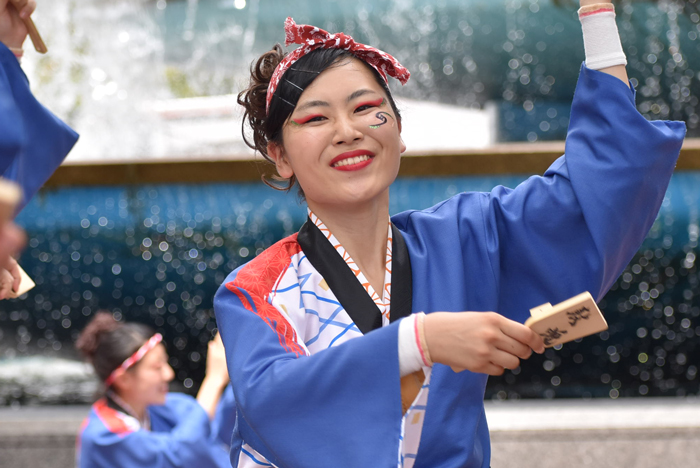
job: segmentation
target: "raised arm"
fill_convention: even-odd
[[[580,0],[579,18],[581,19],[586,55],[586,63],[588,67],[617,77],[628,85],[628,78],[625,66],[626,62],[622,48],[613,10],[612,15],[606,11],[612,4],[612,0]],[[608,65],[603,62],[613,62],[613,65],[597,67],[592,61],[596,60],[603,65]]]
[[[208,343],[208,347],[206,365],[206,374],[197,395],[197,400],[207,413],[211,420],[216,413],[219,402],[229,380],[226,364],[226,359],[224,347],[219,333],[216,337]]]

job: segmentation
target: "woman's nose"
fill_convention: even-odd
[[[170,365],[166,365],[164,368],[164,372],[163,377],[165,381],[169,382],[173,380],[175,376],[175,375],[174,371]]]
[[[364,135],[356,126],[356,122],[349,118],[338,118],[335,123],[335,133],[333,141],[335,145],[346,144],[361,140]]]

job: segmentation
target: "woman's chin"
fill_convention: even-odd
[[[168,391],[160,391],[159,394],[154,397],[152,405],[163,405],[166,403],[167,395]]]

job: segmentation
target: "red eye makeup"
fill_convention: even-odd
[[[302,125],[314,119],[315,118],[323,117],[323,115],[319,114],[314,114],[312,115],[306,116],[302,118],[296,119],[292,119],[292,122],[298,125]]]
[[[378,107],[384,104],[385,101],[384,98],[380,98],[373,101],[370,101],[364,102],[358,105],[357,108],[358,109],[362,107]]]

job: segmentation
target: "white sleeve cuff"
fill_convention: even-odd
[[[595,4],[579,9],[579,17],[582,28],[586,61],[586,66],[591,69],[596,70],[616,65],[626,65],[627,63],[616,24],[614,8],[611,4]]]
[[[399,366],[400,376],[403,377],[419,370],[423,368],[424,364],[416,338],[416,326],[415,322],[418,318],[418,314],[413,314],[408,317],[401,319],[399,326],[398,346]]]

